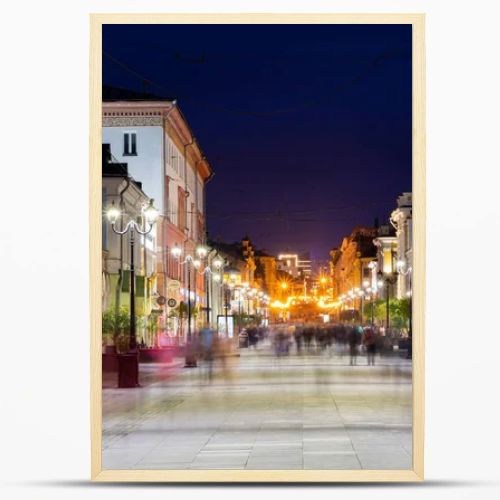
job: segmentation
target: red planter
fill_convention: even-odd
[[[130,388],[139,387],[139,357],[138,353],[132,353],[128,354],[118,354],[118,388]]]

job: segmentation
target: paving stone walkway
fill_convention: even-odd
[[[243,350],[241,357],[229,359],[225,367],[216,365],[212,382],[208,381],[205,367],[182,369],[165,379],[160,365],[140,365],[149,380],[158,380],[138,389],[103,389],[103,469],[406,469],[411,467],[412,439],[411,424],[411,362],[398,357],[378,358],[376,367],[366,366],[364,357],[359,358],[357,366],[350,366],[346,357],[321,355],[297,356],[276,359],[265,350],[259,352]]]

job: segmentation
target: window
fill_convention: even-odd
[[[124,151],[123,155],[126,156],[136,156],[137,154],[137,136],[136,132],[125,132],[124,135]]]
[[[191,233],[191,238],[194,240],[196,240],[196,226],[194,222],[196,220],[195,213],[194,203],[191,203],[191,213],[189,218],[191,223],[190,227]]]
[[[184,190],[182,188],[178,187],[178,226],[181,230],[185,230],[186,228],[186,199]]]

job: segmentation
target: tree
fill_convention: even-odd
[[[102,329],[103,343],[116,346],[118,352],[126,352],[128,349],[130,326],[130,313],[128,307],[122,306],[116,311],[112,310],[108,310],[103,313],[102,320]],[[140,321],[140,316],[136,319]]]
[[[389,312],[390,326],[397,329],[407,328],[409,322],[411,303],[410,299],[406,298],[402,299],[389,299]],[[374,307],[374,317],[380,322],[385,322],[386,318],[386,306],[387,308],[386,300],[380,299],[375,302]],[[370,312],[372,311],[368,308]]]

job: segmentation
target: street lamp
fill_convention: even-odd
[[[360,311],[361,325],[363,324],[364,316],[364,304],[365,294],[364,290],[358,289],[357,288],[357,292],[360,299]]]
[[[241,331],[242,313],[242,301],[244,297],[244,287],[240,286],[236,288],[235,293],[235,298],[237,298],[238,302],[238,333],[239,335]]]
[[[184,261],[180,262],[181,265],[186,265],[187,271],[187,279],[188,291],[187,295],[188,317],[188,325],[187,340],[190,341],[192,337],[192,324],[191,291],[191,275],[192,271],[191,266],[196,270],[200,269],[203,260],[208,254],[206,247],[198,246],[195,252],[198,258],[194,258],[191,254],[186,254]],[[182,250],[177,243],[171,250],[172,255],[179,260],[182,254]]]
[[[107,210],[106,214],[114,233],[121,235],[130,234],[129,242],[130,244],[130,307],[129,350],[130,357],[119,365],[119,387],[135,387],[139,386],[136,328],[135,301],[135,268],[134,257],[135,233],[145,236],[151,232],[159,214],[153,205],[154,200],[150,199],[149,204],[142,207],[141,215],[136,220],[132,218],[127,222],[124,229],[116,229],[116,221],[123,215],[122,211],[113,203]]]
[[[366,287],[365,292],[370,299],[371,319],[371,325],[373,328],[374,324],[374,298],[376,294],[376,288],[372,287]]]
[[[383,285],[385,282],[386,304],[386,336],[389,332],[390,324],[390,314],[389,303],[390,287],[396,283],[397,279],[397,272],[394,272],[393,267],[393,259],[391,255],[391,264],[390,268],[384,270],[384,272],[380,271],[377,274],[378,279],[378,283]]]
[[[409,300],[409,326],[408,334],[409,340],[409,347],[407,355],[407,359],[412,359],[412,267],[407,265],[406,261],[402,259],[399,259],[396,264],[396,267],[398,274],[409,277],[409,289],[405,292]]]

